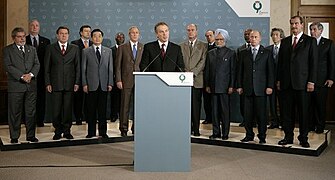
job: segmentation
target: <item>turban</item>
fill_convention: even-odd
[[[230,37],[229,36],[228,31],[227,31],[223,29],[216,29],[215,32],[215,37],[219,34],[220,34],[224,37],[225,41],[229,40]]]

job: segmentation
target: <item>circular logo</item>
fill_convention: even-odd
[[[259,1],[255,1],[253,5],[253,9],[257,11],[255,12],[258,13],[260,9],[261,11],[262,7],[262,3]]]
[[[179,79],[181,80],[182,84],[183,82],[186,78],[187,77],[183,74],[182,73],[179,77]]]

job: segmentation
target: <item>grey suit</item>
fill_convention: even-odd
[[[205,63],[207,51],[207,44],[203,42],[202,42],[197,39],[194,43],[193,47],[191,49],[189,41],[183,42],[185,43],[180,44],[184,62],[185,66],[185,71],[188,72],[193,72],[193,78],[194,76],[192,91],[192,98],[191,119],[191,130],[194,134],[195,135],[199,135],[200,114],[201,110],[201,104],[202,88],[204,87],[203,78],[203,74]]]
[[[91,47],[87,48],[82,51],[82,83],[83,87],[87,86],[89,91],[87,95],[86,101],[88,108],[87,116],[88,128],[88,136],[96,136],[96,112],[98,109],[99,135],[101,136],[106,135],[107,131],[106,111],[107,105],[107,94],[108,86],[112,86],[114,82],[113,79],[113,57],[111,49],[103,46],[101,46],[101,60],[98,59],[96,53],[96,46],[92,45]]]
[[[10,139],[18,139],[20,135],[20,131],[22,116],[22,112],[23,106],[25,107],[26,129],[26,139],[35,137],[35,130],[36,124],[35,120],[37,87],[36,84],[36,78],[38,74],[40,66],[36,50],[33,46],[25,45],[24,48],[25,56],[21,53],[16,44],[12,44],[7,46],[3,49],[4,65],[7,74],[8,86],[8,120],[10,132]],[[29,83],[24,82],[21,78],[23,74],[27,74],[31,72],[34,76]]]

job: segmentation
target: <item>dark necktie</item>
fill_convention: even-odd
[[[34,35],[33,40],[33,45],[36,49],[38,45],[36,37]]]
[[[193,42],[190,42],[190,47],[189,45],[190,52],[190,56],[192,54],[193,48]]]
[[[65,49],[65,45],[62,45],[61,54],[64,55],[65,55],[66,50]]]
[[[20,46],[20,50],[22,55],[24,56],[22,57],[25,57],[25,53],[23,47],[24,46]]]
[[[294,37],[294,41],[292,46],[294,50],[295,46],[296,48],[297,42],[297,37]]]
[[[164,50],[165,44],[162,44],[161,49],[161,53],[163,60],[165,57],[165,48]]]
[[[275,60],[278,54],[278,46],[276,45],[274,46],[273,55],[273,56]]]
[[[134,59],[135,62],[136,59],[137,51],[136,47],[136,43],[135,45],[134,43],[132,51]]]
[[[99,51],[99,47],[96,47],[96,55],[99,62],[100,64],[101,56],[101,55]]]
[[[253,61],[255,61],[257,54],[257,50],[258,49],[254,48],[252,50],[253,57]]]

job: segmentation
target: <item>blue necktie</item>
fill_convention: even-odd
[[[252,51],[253,57],[253,61],[255,61],[257,54],[257,49],[255,48],[252,49],[253,53]]]
[[[136,47],[136,43],[135,45],[134,43],[132,51],[134,59],[135,62],[136,59],[137,51]]]

